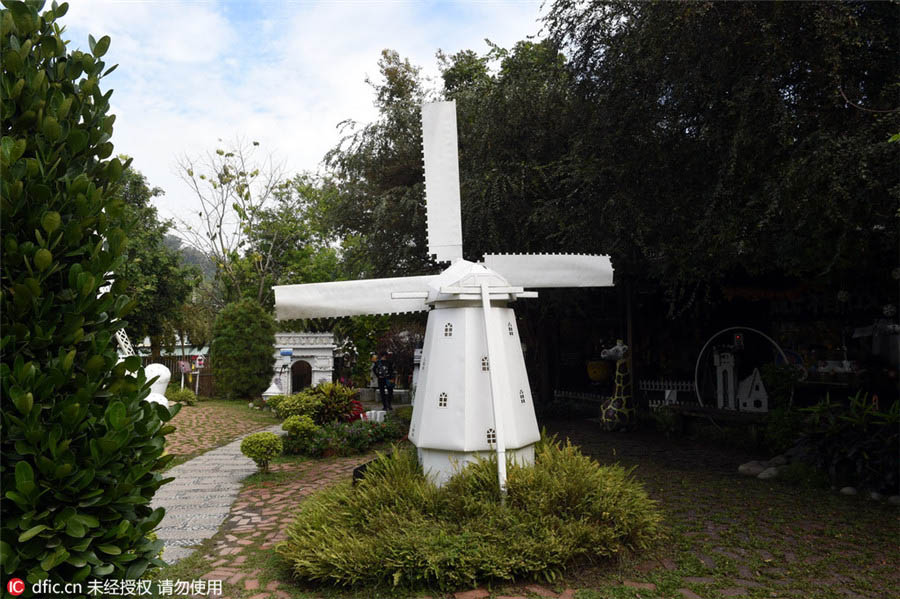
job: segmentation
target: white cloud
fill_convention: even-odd
[[[376,76],[381,49],[392,48],[422,67],[426,76],[437,77],[434,55],[439,48],[449,53],[464,49],[486,51],[485,38],[506,47],[538,31],[539,2],[238,2],[219,2],[75,0],[63,20],[73,47],[87,48],[87,34],[112,36],[112,44],[105,62],[121,65],[105,82],[105,88],[114,88],[113,111],[116,115],[115,150],[135,157],[134,166],[167,193],[157,204],[164,216],[196,212],[194,200],[175,172],[175,160],[182,155],[196,155],[214,148],[219,138],[230,140],[238,136],[258,141],[284,163],[288,173],[317,169],[322,156],[338,142],[337,123],[348,118],[365,123],[375,117],[371,91],[364,78]]]

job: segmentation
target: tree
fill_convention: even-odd
[[[200,202],[199,225],[189,223],[182,218],[182,232],[192,246],[206,255],[216,268],[216,276],[221,294],[220,305],[237,300],[250,294],[259,304],[265,300],[266,288],[260,283],[265,280],[283,241],[280,237],[273,238],[270,245],[251,257],[250,263],[241,263],[250,238],[256,233],[261,213],[270,200],[275,199],[284,182],[281,170],[270,157],[261,163],[256,157],[258,142],[246,143],[237,140],[228,150],[219,148],[200,159],[185,157],[179,162],[179,173]],[[256,272],[259,280],[249,284],[245,272],[247,267]]]
[[[226,306],[216,319],[210,353],[211,366],[219,390],[226,398],[257,398],[269,385],[272,377],[274,361],[275,327],[273,318],[254,300],[244,299]]]
[[[200,274],[197,269],[182,265],[181,254],[165,245],[164,238],[171,224],[167,221],[159,221],[156,208],[150,203],[152,198],[164,194],[160,188],[149,188],[144,175],[129,167],[112,193],[125,204],[121,221],[133,231],[126,244],[126,259],[116,275],[128,282],[124,291],[133,299],[134,306],[130,313],[127,330],[132,339],[139,340],[150,337],[152,357],[159,360],[161,346],[165,345],[171,347],[174,343],[172,332],[182,306],[199,280]]]
[[[670,289],[673,302],[685,306],[696,291],[714,288],[720,281],[751,278],[779,281],[801,280],[837,288],[874,287],[893,296],[896,291],[888,275],[897,258],[897,207],[900,190],[895,151],[887,142],[890,133],[898,129],[897,91],[898,13],[890,3],[848,2],[770,3],[578,3],[565,0],[554,3],[545,22],[553,40],[569,50],[578,87],[580,121],[574,142],[578,184],[572,202],[594,207],[566,233],[592,247],[608,244],[618,269],[653,285]]]
[[[165,513],[150,507],[151,499],[164,480],[160,471],[172,456],[163,457],[164,436],[173,429],[163,424],[177,411],[143,401],[150,390],[137,356],[119,363],[113,333],[122,326],[128,300],[121,292],[128,282],[120,277],[109,291],[98,292],[125,259],[128,231],[114,224],[125,206],[112,192],[126,165],[112,155],[113,115],[108,114],[111,91],[101,92],[100,80],[111,71],[102,60],[111,38],[89,39],[90,53],[67,50],[58,21],[68,10],[65,3],[38,14],[42,3],[5,0],[0,15],[2,125],[0,129],[0,215],[3,238],[0,290],[0,339],[2,393],[0,397],[2,514],[0,549],[4,574],[21,576],[31,583],[47,578],[54,583],[77,583],[89,578],[138,579],[148,567],[165,565],[157,558],[163,544],[147,537]]]
[[[342,240],[342,255],[347,271],[359,277],[377,277],[407,274],[421,274],[433,270],[434,266],[424,250],[427,246],[425,238],[424,183],[422,164],[420,106],[426,96],[419,69],[392,50],[384,50],[378,64],[382,80],[372,84],[376,96],[375,104],[379,111],[378,121],[361,127],[349,121],[344,124],[349,133],[325,157],[338,192],[326,207],[324,218],[331,231]]]
[[[318,214],[330,202],[334,192],[330,183],[307,174],[300,174],[278,186],[269,205],[257,207],[253,212],[254,227],[247,232],[247,239],[243,255],[234,262],[234,270],[246,297],[254,298],[269,310],[274,306],[273,285],[308,283],[342,279],[338,256],[333,237],[323,227]]]

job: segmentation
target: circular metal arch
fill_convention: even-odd
[[[717,337],[722,334],[733,330],[750,331],[758,334],[770,342],[776,349],[786,364],[789,363],[786,355],[778,343],[771,337],[759,330],[751,327],[733,326],[722,329],[709,338],[701,349],[695,364],[694,384],[696,397],[701,407],[705,407],[699,392],[699,380],[698,380],[700,361],[704,352],[711,342]],[[793,385],[791,391],[791,397],[789,401],[792,402],[793,394]]]

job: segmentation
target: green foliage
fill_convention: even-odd
[[[319,428],[309,416],[294,415],[287,418],[282,424],[282,428],[288,433],[283,442],[283,450],[285,454],[301,454],[308,453],[308,448],[312,439]]]
[[[820,470],[809,464],[802,462],[794,462],[778,468],[778,475],[776,481],[791,486],[805,488],[824,488],[828,487],[829,483],[828,477]]]
[[[210,359],[212,371],[216,378],[217,389],[221,389],[226,398],[256,398],[267,388],[271,380],[274,361],[275,324],[272,318],[259,304],[252,300],[242,300],[225,307],[216,319],[213,339],[210,350]]]
[[[276,548],[290,563],[295,575],[305,580],[352,587],[425,587],[446,590],[474,586],[486,581],[530,578],[557,579],[568,564],[577,559],[611,558],[626,550],[645,550],[658,536],[661,516],[642,488],[619,466],[601,467],[570,445],[540,443],[534,467],[509,466],[507,505],[500,504],[495,464],[487,460],[469,467],[440,489],[425,479],[413,451],[397,449],[368,466],[365,478],[354,487],[347,483],[322,491],[305,501],[295,522],[288,527],[288,539]]]
[[[281,419],[286,419],[292,416],[305,416],[311,418],[314,422],[318,422],[317,418],[320,411],[321,401],[319,397],[310,393],[305,391],[289,396],[280,396],[283,398],[273,406],[277,417]]]
[[[306,389],[301,392],[285,398],[276,403],[275,411],[277,416],[283,420],[291,416],[308,416],[318,425],[339,421],[348,421],[352,412],[352,402],[356,394],[355,390],[339,383],[324,382],[314,387]]]
[[[403,406],[394,409],[388,413],[388,420],[397,420],[408,428],[411,423],[413,408],[412,406]]]
[[[672,436],[677,432],[679,427],[678,416],[675,411],[667,406],[662,406],[652,411],[651,415],[657,430],[665,435],[667,438]]]
[[[159,221],[156,208],[150,203],[152,199],[163,194],[160,188],[150,189],[144,176],[129,166],[124,171],[112,193],[123,202],[124,208],[119,220],[132,231],[126,243],[126,260],[114,274],[128,282],[124,291],[135,303],[129,315],[128,333],[132,339],[150,338],[153,358],[159,358],[161,346],[173,347],[183,305],[199,280],[200,274],[196,268],[182,266],[180,253],[166,246],[164,242],[165,235],[172,223]]]
[[[792,399],[794,386],[799,380],[800,372],[795,366],[788,364],[782,364],[768,363],[763,366],[760,374],[766,390],[769,396],[770,404],[779,407],[789,406]]]
[[[802,412],[785,405],[773,409],[768,413],[763,434],[766,447],[771,453],[781,453],[795,445],[800,436],[802,429]]]
[[[0,477],[2,521],[1,563],[6,577],[16,574],[31,583],[47,578],[56,583],[82,582],[88,579],[139,579],[148,567],[164,565],[157,557],[163,543],[149,537],[165,512],[148,506],[156,490],[166,481],[159,472],[172,457],[162,457],[169,421],[177,411],[143,401],[150,390],[137,356],[118,363],[114,333],[125,324],[128,299],[120,293],[129,283],[118,277],[110,291],[99,292],[109,273],[121,271],[130,233],[117,224],[125,206],[111,191],[127,165],[112,156],[113,115],[108,114],[111,92],[100,91],[100,80],[113,69],[101,60],[111,39],[90,40],[90,53],[67,50],[58,19],[68,11],[65,3],[38,14],[43,2],[4,1],[0,16],[2,119],[0,142],[0,208],[2,237],[2,269],[0,273],[0,363],[2,432]]]
[[[321,424],[347,420],[352,412],[352,401],[356,395],[356,390],[338,383],[324,382],[309,390],[311,394],[319,399],[320,406],[316,416],[316,421]]]
[[[301,416],[295,415],[287,418],[282,424],[282,428],[291,436],[306,436],[310,434],[315,430],[317,426],[313,420],[308,416]]]
[[[852,485],[896,495],[900,486],[900,400],[895,400],[886,412],[880,411],[864,393],[859,392],[845,403],[832,401],[829,396],[816,405],[802,410],[809,414],[801,441],[810,451],[818,467],[827,473],[834,486]]]
[[[249,435],[242,440],[240,448],[242,453],[253,460],[262,471],[268,471],[268,465],[270,460],[282,454],[283,448],[282,442],[279,436],[274,433],[268,432],[257,432]]]
[[[725,8],[714,2],[634,2],[590,3],[556,0],[544,19],[550,39],[566,51],[577,85],[574,105],[578,114],[571,156],[573,192],[557,210],[570,216],[560,234],[586,248],[600,247],[612,254],[617,271],[668,289],[674,304],[689,304],[696,288],[730,277],[762,276],[815,279],[896,299],[896,282],[890,279],[898,245],[897,206],[900,201],[900,172],[888,136],[900,129],[897,95],[898,13],[891,3],[863,2],[734,3]]]
[[[166,397],[170,402],[183,403],[189,406],[195,405],[197,401],[197,397],[193,391],[188,387],[182,388],[177,388],[172,389],[171,387],[166,390]]]
[[[302,452],[313,457],[332,456],[330,455],[347,456],[363,453],[375,444],[385,441],[393,441],[401,438],[408,433],[408,427],[396,420],[387,420],[380,423],[362,420],[357,420],[349,423],[341,422],[327,423],[315,429],[305,442]]]
[[[267,406],[277,413],[278,406],[280,405],[282,401],[288,397],[284,395],[276,395],[271,397],[267,401]]]

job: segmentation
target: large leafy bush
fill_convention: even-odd
[[[272,317],[256,301],[245,299],[226,306],[216,319],[210,353],[212,370],[216,380],[216,387],[228,398],[256,398],[269,386],[272,377],[274,361],[275,325]]]
[[[509,466],[506,506],[500,503],[495,464],[487,460],[469,467],[440,489],[434,486],[423,476],[414,452],[395,448],[391,456],[382,456],[368,467],[365,478],[355,487],[348,483],[327,489],[304,501],[297,519],[288,527],[288,538],[276,550],[290,562],[294,574],[301,579],[347,586],[434,587],[449,589],[476,585],[482,581],[540,577],[553,581],[576,558],[610,558],[625,550],[642,550],[657,538],[661,516],[643,488],[618,466],[601,467],[572,446],[549,442],[538,445],[534,467]]]
[[[39,14],[41,2],[4,1],[0,17],[2,120],[0,159],[2,166],[2,270],[0,274],[0,351],[2,355],[2,464],[0,468],[2,527],[1,554],[4,574],[69,583],[106,577],[136,579],[151,565],[162,565],[157,556],[163,543],[149,537],[164,511],[148,507],[152,497],[164,480],[159,471],[172,457],[161,457],[172,410],[142,400],[150,391],[136,356],[118,364],[114,332],[122,326],[127,300],[117,292],[127,283],[118,279],[110,290],[98,293],[108,274],[120,268],[127,233],[112,224],[123,208],[110,191],[123,170],[110,141],[115,116],[108,114],[111,90],[103,94],[99,82],[109,70],[101,59],[109,47],[110,37],[90,41],[90,53],[67,51],[57,20],[67,12],[66,3]]]
[[[278,400],[275,405],[276,414],[279,418],[284,419],[294,416],[309,416],[315,423],[320,425],[335,422],[345,422],[358,419],[363,411],[360,403],[354,399],[356,390],[338,383],[325,382],[295,394]]]
[[[829,396],[814,406],[803,410],[810,415],[804,425],[804,431],[801,442],[816,465],[827,474],[834,486],[854,485],[895,495],[900,489],[900,400],[895,400],[887,411],[882,412],[865,393],[858,393],[846,402],[833,401]]]

